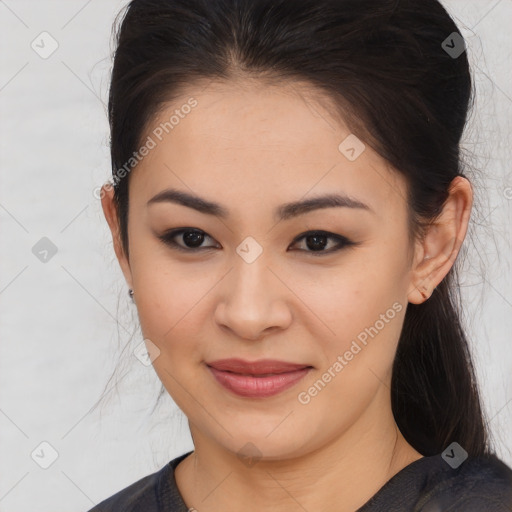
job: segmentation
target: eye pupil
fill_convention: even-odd
[[[306,245],[307,245],[309,249],[316,250],[320,250],[324,248],[325,248],[326,244],[327,236],[320,234],[313,234],[315,235],[310,235],[306,237]],[[309,240],[314,240],[313,244],[309,244]],[[321,242],[317,241],[321,240]]]
[[[200,247],[204,240],[204,234],[199,232],[189,231],[187,231],[183,233],[183,239],[186,244],[192,243],[191,244],[192,247]]]

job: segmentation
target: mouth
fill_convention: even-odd
[[[234,359],[215,361],[206,365],[216,382],[235,395],[250,398],[264,398],[276,395],[294,386],[301,380],[314,368],[310,365],[299,364],[273,360],[263,360],[252,362]]]

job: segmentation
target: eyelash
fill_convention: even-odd
[[[314,251],[308,250],[301,250],[316,257],[333,253],[349,247],[358,245],[358,243],[352,241],[343,236],[320,230],[311,230],[300,235],[294,240],[293,245],[310,236],[321,236],[330,239],[338,240],[338,244],[334,249]],[[188,253],[192,253],[207,250],[215,247],[208,247],[204,248],[198,247],[195,248],[183,247],[173,240],[176,237],[185,233],[203,234],[210,238],[204,231],[193,228],[181,228],[171,230],[158,237],[162,242],[173,249]]]

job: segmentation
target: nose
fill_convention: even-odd
[[[223,328],[230,331],[239,338],[255,341],[260,339],[270,332],[285,329],[289,326],[292,320],[289,297],[290,291],[276,275],[278,271],[274,268],[270,268],[264,258],[260,256],[255,262],[248,263],[241,259],[235,262],[234,266],[223,280],[218,291],[219,295],[214,317],[217,324]]]

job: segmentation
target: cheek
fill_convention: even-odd
[[[211,287],[210,280],[203,281],[167,271],[158,275],[156,279],[152,276],[148,276],[147,280],[137,288],[137,307],[142,331],[145,337],[152,338],[166,347],[171,345],[176,338],[184,336],[192,340],[202,324],[194,320],[200,310],[200,304]]]
[[[137,306],[141,330],[145,339],[148,339],[158,347],[159,353],[153,363],[154,370],[169,394],[182,410],[189,410],[190,394],[196,395],[195,384],[199,382],[199,364],[204,358],[204,348],[199,341],[204,338],[205,320],[199,318],[201,311],[201,299],[205,294],[205,288],[195,281],[168,274],[166,277],[155,281],[148,280],[139,292],[140,302]]]
[[[401,302],[403,307],[403,277],[404,269],[395,261],[386,262],[383,257],[377,257],[368,251],[364,255],[362,251],[339,266],[327,268],[298,268],[289,271],[284,280],[291,283],[291,288],[300,300],[295,303],[295,307],[300,307],[301,319],[310,318],[317,324],[314,328],[316,333],[322,328],[332,339],[347,340],[365,328],[371,326],[397,302]],[[391,310],[388,316],[395,317],[395,310]],[[313,328],[312,322],[308,327]]]
[[[302,394],[299,398],[300,404],[309,404],[304,409],[304,414],[321,417],[330,404],[337,404],[340,408],[332,415],[348,424],[361,414],[383,382],[388,382],[405,313],[406,307],[396,286],[391,278],[392,273],[371,272],[368,267],[366,272],[358,275],[339,273],[341,279],[324,283],[327,296],[320,292],[320,287],[314,288],[315,292],[310,298],[320,317],[329,326],[330,330],[318,327],[312,334],[315,345],[322,350],[322,363],[311,379],[299,388]]]
[[[384,381],[392,366],[407,304],[402,288],[404,270],[396,259],[372,256],[368,254],[348,269],[341,268],[327,272],[323,275],[317,272],[313,281],[302,280],[299,295],[306,298],[305,303],[315,314],[313,316],[307,308],[303,309],[303,318],[313,318],[312,323],[307,327],[316,346],[322,351],[320,374],[330,371],[330,375],[324,375],[327,382],[334,373],[337,377],[333,385],[329,385],[331,393],[350,394],[356,388],[362,392],[364,388],[371,394],[373,388],[379,384],[379,380]]]
[[[145,264],[135,269],[134,278],[134,286],[137,290],[137,308],[141,328],[144,338],[151,340],[160,350],[158,358],[153,361],[154,368],[167,389],[173,396],[180,393],[180,387],[174,379],[191,381],[195,380],[193,372],[200,371],[199,365],[205,358],[206,350],[211,340],[219,338],[212,327],[212,311],[209,298],[222,276],[208,265],[179,263],[167,257],[163,263],[154,258],[152,262],[146,260]]]

